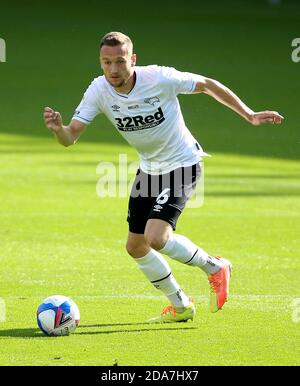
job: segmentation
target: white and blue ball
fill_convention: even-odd
[[[68,335],[75,330],[78,325],[80,321],[80,313],[78,308],[76,304],[73,300],[68,297],[59,295],[49,296],[51,297],[46,298],[38,308],[37,313],[37,322],[39,327],[43,333],[49,336],[55,336]]]

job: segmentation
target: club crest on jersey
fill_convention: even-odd
[[[157,97],[152,97],[144,99],[144,102],[153,106],[156,104],[154,103],[159,103],[160,101],[161,100]]]
[[[119,130],[124,131],[134,131],[152,128],[157,126],[162,123],[165,119],[163,111],[161,107],[159,107],[155,113],[146,116],[138,115],[130,117],[119,118],[115,118],[117,125],[116,125]]]

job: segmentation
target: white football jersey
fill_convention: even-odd
[[[177,97],[181,93],[186,94],[194,92],[197,80],[197,75],[185,72],[180,72],[173,68],[154,65],[148,66],[137,66],[133,68],[136,74],[136,82],[129,94],[120,94],[110,85],[104,75],[94,79],[86,91],[82,100],[75,112],[73,118],[87,124],[91,123],[97,114],[104,113],[130,145],[136,149],[141,159],[140,168],[147,174],[159,174],[166,173],[180,166],[190,166],[200,161],[202,156],[207,155],[189,131],[185,124]]]

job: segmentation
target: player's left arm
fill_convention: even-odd
[[[193,93],[204,93],[212,97],[221,103],[225,105],[230,108],[243,117],[253,125],[258,125],[266,123],[280,124],[284,118],[278,112],[274,111],[267,111],[255,112],[248,107],[241,99],[228,88],[224,85],[216,80],[204,77],[199,75],[195,88]]]

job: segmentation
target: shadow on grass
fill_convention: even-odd
[[[176,324],[177,327],[167,327],[164,325],[155,324],[157,325],[152,325],[148,323],[117,323],[115,324],[105,324],[87,325],[83,325],[79,326],[75,333],[77,335],[94,335],[103,334],[126,333],[136,333],[156,331],[164,331],[181,330],[179,331],[188,330],[194,330],[198,327],[185,327],[187,323],[181,323],[180,327]],[[25,328],[23,329],[12,329],[0,330],[0,337],[23,338],[27,339],[30,338],[47,338],[39,329],[35,328]],[[144,325],[151,326],[151,328],[124,329],[112,330],[101,330],[102,327],[109,327],[132,326],[137,326],[140,325]],[[99,331],[79,331],[83,328],[99,328]]]
[[[250,197],[296,197],[300,196],[300,190],[297,186],[293,189],[289,189],[284,187],[279,187],[275,190],[277,188],[270,189],[266,186],[264,190],[254,190],[252,186],[254,186],[249,184],[250,188],[249,190],[237,191],[209,191],[209,189],[206,189],[204,195],[206,197],[230,197],[228,198]],[[66,184],[79,186],[86,185],[92,185],[96,186],[97,182],[97,178],[91,180],[75,180],[61,181],[57,182],[57,186],[61,185],[65,186]],[[131,185],[125,184],[119,184],[125,188],[128,187],[128,197],[131,190]],[[107,191],[103,192],[108,194],[102,196],[102,198],[106,198],[110,196]],[[115,197],[120,198],[117,193]],[[118,183],[116,186],[119,187]]]
[[[7,337],[26,338],[42,338],[46,336],[37,328],[27,328],[21,329],[15,328],[17,329],[12,329],[0,330],[0,338],[3,337]]]
[[[236,192],[232,191],[222,192],[207,192],[206,191],[205,196],[219,197],[285,197],[296,196],[300,196],[300,190],[289,191],[285,190],[287,191],[281,190],[283,191],[252,191]]]
[[[197,329],[197,327],[193,327],[175,328],[167,328],[163,327],[165,328],[154,328],[144,329],[146,328],[138,329],[133,329],[135,330],[127,329],[121,330],[103,331],[83,332],[77,332],[77,335],[93,335],[104,334],[123,333],[139,333],[143,332],[160,331],[175,331],[181,330],[179,331],[188,330],[193,330]]]
[[[170,331],[174,330],[178,331],[189,330],[194,330],[198,328],[194,326],[186,327],[188,323],[180,323],[180,328],[178,324],[176,324],[176,327],[166,327],[166,325],[158,324],[150,324],[146,322],[139,323],[123,323],[101,324],[82,325],[77,329],[79,330],[83,328],[91,328],[112,327],[135,326],[141,326],[146,325],[150,328],[127,329],[113,330],[99,331],[83,332],[79,331],[75,334],[82,335],[94,335],[103,334],[124,333],[136,333],[145,332],[158,331],[156,330],[163,331]]]

